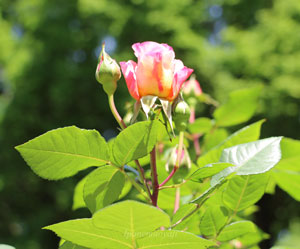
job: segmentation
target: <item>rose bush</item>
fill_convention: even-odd
[[[190,76],[194,69],[187,68],[180,60],[175,59],[175,54],[172,47],[166,44],[161,44],[154,42],[148,41],[141,43],[136,43],[132,45],[135,55],[138,59],[137,63],[131,60],[127,62],[120,62],[121,68],[127,84],[128,89],[133,98],[139,101],[142,97],[150,95],[156,96],[165,100],[172,101],[177,97],[184,81]]]

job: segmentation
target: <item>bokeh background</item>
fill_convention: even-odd
[[[55,182],[46,181],[36,176],[25,163],[13,147],[52,129],[63,126],[74,125],[84,128],[96,128],[107,138],[117,133],[117,125],[110,114],[106,96],[94,77],[97,60],[102,42],[106,41],[106,50],[118,61],[134,59],[131,47],[132,43],[150,40],[170,44],[174,49],[177,55],[187,66],[195,69],[195,73],[204,91],[222,103],[226,100],[230,91],[258,84],[265,85],[254,121],[264,117],[267,121],[263,128],[262,137],[282,135],[300,140],[300,0],[119,0],[0,0],[0,243],[10,244],[19,249],[50,249],[57,248],[57,238],[51,232],[40,230],[43,226],[76,217],[88,216],[85,210],[71,211],[73,188],[81,175]],[[260,209],[254,218],[259,227],[271,235],[270,239],[263,242],[260,248],[268,248],[277,243],[300,245],[300,212],[299,203],[277,187],[274,195],[265,195],[259,203]],[[130,100],[125,84],[124,79],[120,79],[115,99],[121,115],[125,113],[125,103]],[[203,109],[206,116],[212,111]]]

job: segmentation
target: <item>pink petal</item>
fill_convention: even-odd
[[[134,51],[136,57],[138,58],[143,55],[149,55],[159,53],[173,52],[174,55],[174,53],[173,48],[166,44],[160,44],[155,42],[149,41],[141,43],[136,43],[132,45],[132,47]]]
[[[189,94],[195,94],[193,95],[198,96],[202,94],[202,90],[200,86],[200,84],[195,78],[191,78],[191,79],[185,82],[183,88],[183,92],[188,95]]]
[[[139,94],[138,89],[135,71],[137,66],[136,62],[129,60],[131,61],[125,62],[120,62],[121,69],[125,79],[127,86],[128,89],[131,96],[137,100],[141,99],[140,98]]]
[[[179,60],[175,60],[174,67],[174,77],[173,81],[172,90],[168,98],[172,101],[173,100],[177,97],[184,81],[192,74],[193,70],[184,66],[182,62]]]

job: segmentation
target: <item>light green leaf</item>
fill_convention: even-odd
[[[0,244],[0,249],[14,249],[16,248],[9,245],[1,244]]]
[[[189,202],[191,203],[196,203],[201,205],[212,195],[214,191],[221,187],[227,180],[225,179],[221,179],[219,182],[212,186],[203,193],[198,197],[195,199],[191,201]]]
[[[92,213],[112,203],[117,200],[124,186],[125,180],[124,174],[120,172],[120,170],[112,166],[105,166],[95,170],[90,174],[89,174],[85,183],[83,193],[85,202],[87,206]]]
[[[200,230],[202,235],[215,237],[218,233],[220,229],[224,226],[227,220],[227,212],[226,208],[217,206],[213,207],[211,207],[207,209],[201,219],[200,224]]]
[[[190,180],[198,182],[202,182],[200,181],[205,178],[210,177],[218,173],[228,167],[234,166],[233,164],[229,163],[212,163],[196,170],[189,178]]]
[[[72,126],[70,127],[60,128],[48,132],[22,145],[17,146],[16,148],[20,153],[24,159],[36,174],[43,178],[54,180],[60,179],[71,176],[82,170],[92,166],[103,166],[109,162],[109,156],[108,147],[103,137],[95,130],[85,130]]]
[[[73,200],[73,204],[72,209],[75,210],[84,207],[86,207],[86,205],[84,201],[83,194],[83,190],[85,182],[86,182],[87,176],[84,177],[84,178],[79,181],[75,187],[74,191]]]
[[[96,227],[103,229],[107,229],[120,232],[121,233],[125,233],[133,240],[142,235],[142,233],[154,231],[154,230],[163,226],[168,227],[170,226],[170,217],[159,209],[155,207],[138,202],[134,201],[127,200],[122,202],[117,203],[102,209],[95,213],[93,217],[93,222]]]
[[[182,205],[177,211],[172,218],[172,224],[174,224],[188,214],[195,209],[197,205],[192,203],[187,203],[189,204]]]
[[[234,133],[221,143],[217,146],[209,151],[198,159],[197,162],[198,166],[200,167],[204,166],[208,164],[219,162],[220,157],[222,153],[223,149],[230,147],[231,147],[238,144],[245,143],[257,140],[259,138],[260,134],[261,125],[266,120],[261,120],[259,121],[254,123],[241,129]]]
[[[193,134],[201,134],[206,133],[212,129],[214,123],[213,120],[209,119],[210,118],[200,117],[202,118],[197,118],[194,123],[190,123],[188,126],[189,131]]]
[[[235,167],[228,168],[225,170],[231,170],[231,172],[235,171],[237,175],[241,175],[258,174],[263,173],[269,170],[276,165],[279,161],[281,157],[280,142],[283,137],[272,137],[270,138],[264,139],[239,145],[225,149],[221,155],[220,162],[224,162],[229,163],[236,165]]]
[[[248,233],[252,233],[256,231],[255,226],[251,221],[239,221],[230,224],[226,226],[225,227],[217,238],[220,242],[229,241],[236,238]]]
[[[223,195],[223,201],[225,205],[235,211],[239,211],[244,209],[250,206],[255,203],[261,198],[264,193],[265,188],[268,181],[268,176],[264,174],[260,174],[256,175],[240,176],[235,176],[229,180],[228,184],[224,190]]]
[[[132,243],[131,239],[127,237],[122,233],[115,231],[96,228],[93,224],[92,219],[78,219],[76,220],[71,220],[64,222],[58,223],[44,228],[52,231],[56,233],[60,237],[75,244],[89,248],[98,249],[116,249],[125,248],[132,249]]]
[[[228,133],[226,129],[220,128],[216,129],[215,129],[208,133],[204,135],[203,142],[203,144],[201,148],[203,152],[204,153],[208,151],[221,143],[228,137]]]
[[[139,122],[130,126],[121,132],[113,142],[112,150],[114,159],[114,162],[118,165],[122,166],[131,161],[145,156],[152,150],[157,141],[157,136],[160,131],[165,128],[159,121],[155,120],[153,121],[147,121]]]
[[[206,249],[210,246],[216,245],[211,241],[207,240],[200,238],[200,237],[190,233],[172,230],[173,231],[158,231],[151,233],[147,236],[143,238],[138,240],[138,249],[183,249],[181,248],[188,249]]]
[[[83,247],[78,245],[76,245],[71,242],[68,241],[66,242],[61,246],[60,245],[59,249],[88,249],[87,247]]]
[[[239,124],[248,121],[252,117],[256,110],[259,96],[261,92],[262,88],[261,86],[257,87],[254,87],[246,89],[237,90],[233,92],[231,92],[229,97],[229,101],[223,105],[222,105],[216,109],[213,115],[216,120],[216,125],[218,126],[225,127]]]
[[[282,157],[281,161],[272,169],[272,177],[276,182],[280,188],[281,188],[298,201],[300,201],[300,141],[287,138],[283,138],[281,143]]]
[[[285,170],[287,171],[274,169],[273,171],[272,169],[272,175],[274,178],[279,187],[281,188],[294,198],[295,200],[300,201],[300,174],[299,172],[291,171]]]

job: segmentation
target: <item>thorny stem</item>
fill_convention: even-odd
[[[184,137],[184,132],[182,131],[180,131],[179,136],[179,141],[177,155],[177,159],[174,167],[173,168],[173,169],[166,179],[159,185],[159,189],[160,188],[166,184],[173,176],[176,172],[179,167],[181,159],[183,147]]]
[[[123,120],[119,114],[117,110],[114,102],[114,98],[113,94],[112,94],[108,96],[109,104],[111,111],[114,117],[118,123],[121,128],[123,129],[127,128],[127,127]],[[138,160],[135,160],[135,163],[139,172],[140,177],[145,189],[146,189],[147,195],[148,193],[149,198],[153,198],[151,197],[151,193],[144,174],[144,171],[140,164]]]
[[[150,158],[151,158],[150,162],[151,166],[152,186],[153,190],[152,195],[152,204],[155,206],[157,206],[157,202],[159,190],[159,186],[157,173],[156,162],[156,148],[155,145],[153,149],[150,153]]]

